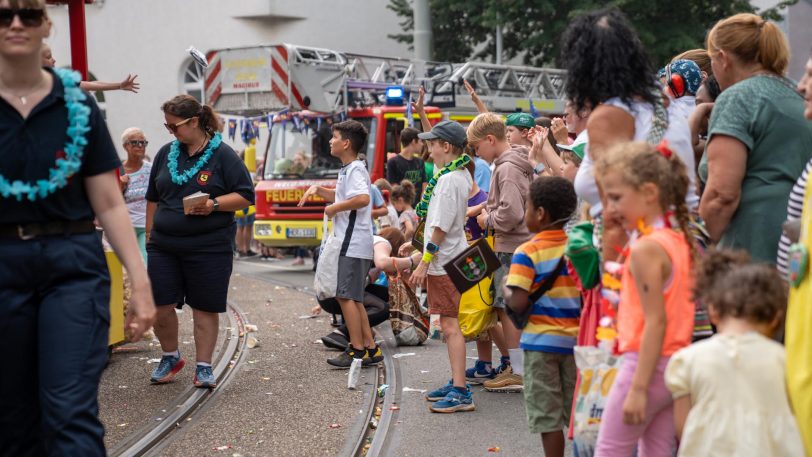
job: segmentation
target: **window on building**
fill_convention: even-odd
[[[181,82],[181,91],[189,95],[202,102],[203,96],[205,76],[204,71],[195,61],[190,58],[186,61],[182,67]]]

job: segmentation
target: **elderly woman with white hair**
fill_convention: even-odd
[[[145,228],[147,203],[145,198],[149,182],[152,164],[145,159],[148,142],[143,131],[136,127],[130,127],[124,131],[121,138],[123,147],[127,152],[127,158],[119,169],[120,179],[122,190],[131,221],[134,227],[140,250],[145,263],[147,262]]]

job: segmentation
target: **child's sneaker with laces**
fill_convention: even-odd
[[[467,386],[463,392],[459,388],[453,387],[443,399],[434,403],[430,407],[430,411],[438,413],[449,413],[469,411],[473,411],[476,409],[473,402],[471,390]]]
[[[453,383],[450,379],[447,384],[435,390],[431,391],[426,394],[426,400],[430,402],[435,402],[444,399],[447,394],[453,389]]]
[[[476,360],[474,367],[468,368],[465,373],[467,381],[472,384],[482,384],[484,381],[492,379],[496,376],[496,372],[493,368],[491,362],[487,362],[479,360]]]
[[[368,354],[367,353],[366,349],[359,350],[355,349],[350,346],[343,352],[338,356],[327,360],[327,363],[334,367],[343,368],[349,368],[352,364],[353,359],[357,358],[361,359]]]
[[[494,392],[519,392],[523,391],[523,379],[520,375],[514,374],[512,368],[509,366],[491,380],[483,382],[483,386],[487,391]]]
[[[380,346],[377,345],[373,348],[367,348],[366,353],[363,359],[362,366],[368,366],[382,362],[384,359]]]
[[[156,367],[151,376],[151,382],[155,384],[162,384],[172,382],[177,374],[180,372],[185,365],[185,359],[179,356],[178,357],[165,355],[161,359],[158,366]]]
[[[213,370],[211,366],[196,365],[196,371],[193,383],[196,387],[205,388],[216,388],[216,379],[214,375]]]

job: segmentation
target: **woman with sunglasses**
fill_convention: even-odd
[[[193,311],[195,348],[197,364],[193,384],[198,387],[214,388],[216,383],[211,364],[218,331],[219,313],[225,312],[233,261],[232,242],[236,233],[234,212],[248,207],[254,203],[254,191],[252,179],[244,163],[233,149],[222,141],[220,121],[210,106],[203,106],[190,95],[178,95],[162,105],[166,127],[176,139],[160,148],[154,160],[146,196],[147,202],[146,230],[149,274],[154,284],[154,296],[158,311],[154,331],[161,344],[164,356],[150,379],[155,384],[170,383],[186,363],[178,351],[178,320],[174,307],[189,304]],[[184,212],[183,198],[199,192],[208,194],[209,198]]]
[[[127,158],[119,169],[120,181],[126,205],[134,228],[139,247],[145,263],[147,262],[145,229],[146,217],[146,194],[152,167],[152,163],[145,159],[148,142],[143,131],[135,127],[130,127],[122,133],[122,144],[127,153]]]
[[[138,338],[153,322],[155,311],[150,285],[115,174],[120,162],[100,110],[92,98],[80,89],[78,73],[41,67],[41,47],[51,28],[43,0],[0,0],[0,254],[0,359],[4,364],[0,383],[0,455],[104,455],[103,426],[98,418],[97,388],[107,359],[110,288],[110,279],[100,239],[92,221],[97,217],[131,277],[133,288],[126,324],[132,338]]]

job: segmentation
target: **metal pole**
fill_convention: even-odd
[[[428,61],[432,60],[432,55],[433,51],[432,46],[433,41],[431,21],[431,12],[429,4],[429,0],[414,0],[413,12],[414,16],[414,44],[415,58],[418,60]]]
[[[502,26],[499,22],[499,16],[497,12],[497,23],[495,35],[495,43],[496,47],[495,64],[500,65],[502,64],[503,44]]]
[[[83,80],[88,80],[88,59],[87,55],[85,11],[84,0],[70,0],[69,7],[69,20],[72,68],[81,74]]]

